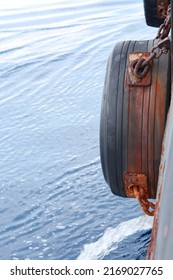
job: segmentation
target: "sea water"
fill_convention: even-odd
[[[99,152],[99,127],[101,102],[107,59],[116,42],[125,40],[153,39],[157,30],[146,26],[144,17],[142,1],[94,0],[41,0],[23,0],[9,1],[1,0],[0,7],[0,159],[0,259],[145,259],[147,247],[150,240],[151,230],[153,220],[143,214],[137,202],[133,199],[124,199],[114,196],[104,181],[101,168]]]

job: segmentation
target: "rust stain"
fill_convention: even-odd
[[[136,197],[133,190],[133,186],[137,186],[143,188],[146,194],[148,199],[148,191],[147,184],[148,186],[147,180],[147,176],[145,174],[141,174],[131,173],[126,172],[123,177],[126,191],[126,195],[129,197],[135,198]]]
[[[153,62],[152,67],[150,66],[150,70],[143,79],[138,79],[133,73],[131,65],[134,61],[141,59],[146,59],[150,56],[150,52],[134,52],[129,54],[128,62],[128,66],[126,70],[125,88],[128,93],[130,106],[128,109],[128,120],[129,126],[128,133],[127,170],[124,172],[140,174],[146,174],[148,182],[146,193],[148,194],[148,198],[156,198],[156,193],[158,181],[159,167],[162,150],[162,143],[164,132],[166,115],[164,106],[166,97],[165,90],[163,83],[165,73],[159,72],[159,76],[157,69],[157,62]],[[133,197],[135,195],[126,190],[127,196]]]
[[[159,221],[160,205],[160,200],[162,192],[163,186],[163,177],[165,166],[165,162],[162,161],[160,165],[160,178],[157,190],[157,195],[155,208],[155,212],[153,224],[152,230],[150,243],[148,247],[146,259],[151,260],[153,260],[155,256],[156,244],[158,228]]]
[[[157,199],[155,207],[155,212],[153,224],[151,236],[151,240],[147,250],[147,254],[146,259],[151,260],[155,259],[154,258],[156,243],[156,239],[158,230],[159,214],[159,210],[160,194],[162,193],[159,193]]]
[[[149,215],[150,216],[154,216],[155,205],[151,202],[148,201],[149,194],[148,193],[148,182],[147,177],[145,174],[141,174],[131,173],[126,172],[123,177],[124,179],[125,188],[127,197],[135,197],[138,201],[141,206],[141,207],[145,214]]]
[[[170,1],[166,0],[157,0],[157,12],[158,18],[163,19],[166,17],[167,13],[167,11],[169,4]]]

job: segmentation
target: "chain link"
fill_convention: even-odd
[[[170,44],[171,44],[169,36],[169,33],[171,29],[171,3],[168,7],[165,20],[164,21],[161,25],[159,29],[156,38],[160,41],[155,45],[153,46],[150,56],[146,59],[137,59],[139,60],[133,62],[131,66],[131,68],[136,78],[141,79],[145,77],[149,71],[153,59],[159,59],[162,54],[167,54],[170,49]],[[158,52],[155,51],[158,50]]]
[[[134,185],[133,188],[134,195],[138,201],[141,206],[142,210],[149,216],[154,216],[155,205],[152,202],[148,201],[146,194],[143,188],[139,187]],[[154,210],[150,210],[150,208],[152,209]]]

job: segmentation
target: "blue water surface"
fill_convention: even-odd
[[[99,128],[102,93],[107,59],[116,42],[124,40],[147,39],[154,38],[157,30],[146,26],[144,18],[142,1],[111,0],[107,1],[99,0],[68,0],[6,1],[2,0],[0,12],[0,36],[1,40],[0,49],[0,259],[145,259],[147,247],[150,239],[152,223],[152,218],[144,216],[138,204],[135,200],[124,199],[114,196],[110,191],[103,178],[100,162],[99,149]]]

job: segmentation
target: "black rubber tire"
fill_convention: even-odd
[[[110,187],[113,194],[124,197],[127,197],[123,180],[123,175],[129,168],[128,155],[129,149],[129,145],[131,145],[133,150],[135,150],[133,139],[129,139],[133,133],[133,132],[129,134],[128,130],[129,124],[127,123],[129,114],[131,114],[129,107],[130,98],[125,86],[126,69],[130,52],[150,52],[154,44],[153,39],[148,41],[129,41],[117,43],[110,56],[108,61],[104,86],[102,103],[100,125],[100,155],[102,168],[105,180]],[[170,59],[169,55],[165,55],[158,60],[154,60],[152,68],[152,73],[154,84],[151,94],[152,102],[151,100],[148,106],[147,122],[149,128],[147,128],[146,135],[150,134],[150,121],[148,116],[152,114],[152,134],[154,139],[150,139],[148,135],[148,141],[152,142],[154,151],[149,150],[149,143],[148,146],[148,150],[143,152],[148,154],[148,159],[147,163],[141,163],[145,166],[142,166],[138,173],[144,173],[144,169],[148,170],[150,164],[153,173],[154,181],[149,179],[149,194],[150,198],[155,198],[156,193],[160,160],[161,153],[162,139],[157,139],[158,137],[164,130],[169,102],[170,96],[170,85],[169,81],[170,73]],[[156,97],[158,97],[157,88],[158,81],[162,81],[162,86],[165,90],[161,94],[162,103],[164,120],[160,118],[159,112],[162,111]],[[144,113],[142,118],[145,118]],[[131,131],[134,131],[134,126]],[[140,109],[142,112],[143,108]]]
[[[164,21],[164,19],[160,19],[158,16],[157,11],[157,0],[143,0],[144,6],[144,10],[146,22],[148,26],[157,27],[159,27]],[[170,4],[170,1],[169,2]]]

